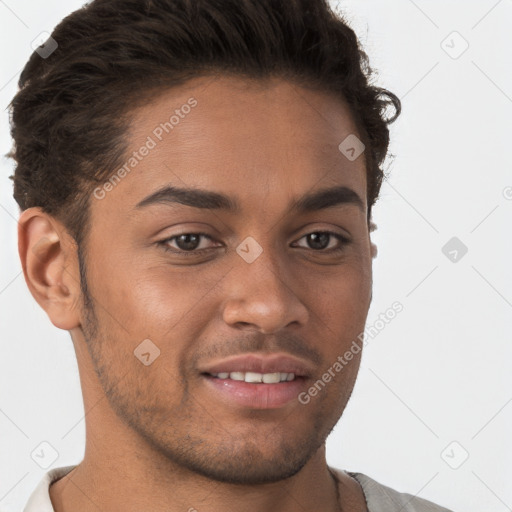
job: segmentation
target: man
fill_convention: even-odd
[[[15,143],[14,196],[20,206],[19,251],[25,278],[31,293],[55,326],[70,332],[77,356],[86,414],[85,458],[78,465],[51,469],[29,499],[25,511],[222,511],[447,511],[431,502],[392,490],[365,475],[328,467],[325,457],[325,441],[345,409],[357,377],[361,355],[361,338],[372,296],[372,207],[378,197],[389,139],[388,124],[401,112],[397,96],[369,84],[371,70],[352,30],[321,0],[96,0],[61,21],[46,44],[34,52],[20,77],[20,90],[12,102],[12,132]],[[397,111],[392,120],[382,116],[390,103]],[[354,355],[341,366],[339,355],[349,351]]]

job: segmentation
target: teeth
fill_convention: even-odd
[[[245,382],[249,382],[254,383],[262,382],[263,375],[258,373],[250,372],[246,372],[245,375]],[[274,375],[272,374],[264,374],[267,375]]]
[[[262,382],[267,383],[276,383],[280,382],[280,373],[279,372],[275,373],[263,374],[262,378]]]
[[[295,379],[295,373],[289,373],[280,372],[272,373],[268,373],[264,374],[255,372],[223,372],[219,373],[212,373],[211,375],[218,378],[223,379],[231,378],[232,380],[243,381],[250,383],[276,383],[280,382],[291,381]]]

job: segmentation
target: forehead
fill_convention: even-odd
[[[297,197],[313,189],[342,184],[359,191],[366,205],[366,176],[364,154],[352,162],[340,151],[339,146],[348,136],[359,135],[349,108],[344,100],[327,93],[313,91],[281,79],[251,80],[225,76],[196,78],[183,85],[162,92],[134,112],[128,133],[129,149],[121,179],[115,180],[102,207],[119,207],[120,202],[128,208],[133,208],[144,197],[165,185],[213,190],[238,198],[242,202],[251,198],[255,205],[263,199],[270,201],[282,191],[286,198]]]

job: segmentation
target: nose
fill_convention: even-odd
[[[275,255],[268,250],[264,250],[254,262],[248,263],[241,258],[235,262],[236,267],[228,276],[227,289],[227,299],[224,303],[223,316],[224,321],[232,327],[256,329],[265,334],[276,332],[290,325],[306,325],[310,313],[299,294],[302,287],[291,271],[285,267],[283,260],[279,261]]]

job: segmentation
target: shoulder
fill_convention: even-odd
[[[340,476],[344,473],[358,481],[364,493],[369,512],[393,512],[397,510],[402,510],[405,512],[453,512],[453,511],[427,500],[405,493],[399,492],[376,481],[370,477],[364,474],[355,472],[349,472],[335,468],[330,468]]]

